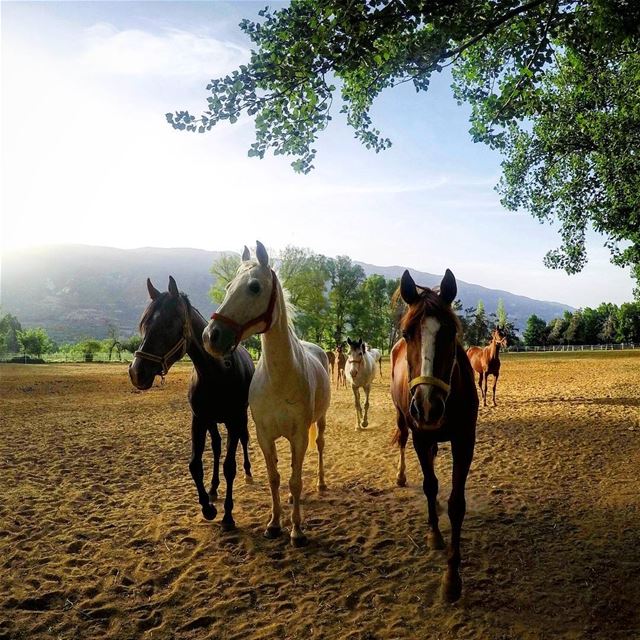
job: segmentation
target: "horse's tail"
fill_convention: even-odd
[[[317,438],[317,426],[315,422],[312,422],[309,428],[309,443],[315,443],[315,442]]]

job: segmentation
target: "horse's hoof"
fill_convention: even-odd
[[[269,526],[267,528],[264,533],[264,537],[268,539],[275,539],[281,536],[282,532],[282,531],[281,527]]]
[[[216,507],[210,504],[208,505],[202,505],[202,514],[204,518],[210,521],[216,517],[217,513]]]
[[[439,531],[435,532],[431,531],[428,535],[428,545],[430,549],[435,550],[442,550],[446,548],[446,545],[443,538],[441,533]]]
[[[327,485],[323,483],[322,484],[318,484],[317,487],[318,492],[326,492],[327,490]]]
[[[248,484],[253,484],[254,481],[252,475],[250,474],[245,474],[245,483]]]
[[[234,519],[230,517],[225,516],[222,520],[221,523],[221,527],[223,531],[231,531],[235,529],[236,525]]]
[[[462,581],[460,576],[458,573],[452,574],[446,573],[442,582],[442,596],[445,601],[449,603],[456,602],[461,597],[462,591]]]
[[[405,475],[397,475],[396,478],[396,482],[397,486],[401,487],[405,487],[407,484],[407,480]]]
[[[308,544],[308,540],[306,536],[302,534],[303,535],[301,535],[297,537],[292,537],[290,538],[290,542],[293,547],[298,548],[306,546]]]

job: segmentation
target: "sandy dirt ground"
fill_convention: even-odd
[[[463,530],[463,597],[454,606],[442,603],[439,593],[446,552],[429,550],[426,544],[426,506],[419,467],[411,446],[407,449],[409,487],[399,489],[394,483],[397,452],[389,446],[393,415],[386,378],[373,388],[369,430],[356,433],[351,390],[335,391],[328,421],[325,456],[328,493],[314,492],[317,455],[312,449],[305,460],[304,519],[310,546],[294,550],[286,537],[271,541],[262,536],[271,508],[264,464],[253,434],[251,444],[255,483],[249,486],[239,473],[235,493],[237,531],[227,532],[202,518],[189,472],[190,415],[185,395],[190,368],[185,364],[172,369],[164,385],[143,393],[131,388],[124,365],[1,365],[0,475],[0,638],[226,639],[281,638],[471,638],[481,640],[581,638],[640,639],[640,352],[585,355],[505,355],[498,391],[499,406],[480,410],[476,453],[467,488],[468,511]],[[443,506],[450,490],[450,449],[444,445],[436,463]],[[284,441],[279,446],[286,525],[289,517],[286,492],[290,459]],[[450,534],[446,508],[441,523],[445,539]],[[206,448],[205,473],[210,476],[211,452]]]

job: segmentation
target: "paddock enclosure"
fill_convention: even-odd
[[[395,423],[385,366],[385,381],[374,380],[368,430],[354,431],[352,390],[334,388],[327,424],[325,458],[327,494],[314,492],[317,452],[311,447],[305,457],[303,514],[309,546],[294,550],[287,535],[267,541],[262,534],[269,517],[270,499],[264,463],[251,426],[254,485],[236,481],[234,516],[239,529],[229,533],[202,518],[189,471],[190,415],[186,397],[190,365],[174,366],[164,384],[140,393],[130,385],[125,364],[0,365],[0,468],[0,639],[236,638],[434,638],[513,639],[640,638],[640,352],[597,352],[580,354],[503,354],[497,407],[480,408],[476,453],[467,485],[467,511],[462,534],[463,598],[453,606],[441,602],[439,589],[446,553],[426,548],[426,505],[419,466],[410,443],[407,449],[408,488],[395,487],[397,451],[388,444]],[[436,462],[443,508],[450,488],[450,447],[444,444]],[[289,467],[288,444],[283,439],[279,444],[285,524],[290,513],[286,500]],[[205,475],[209,481],[212,455],[205,449]],[[443,512],[440,525],[448,541],[449,521]]]

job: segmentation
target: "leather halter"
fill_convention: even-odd
[[[453,372],[457,364],[457,358],[454,356],[449,378],[449,384],[439,378],[432,376],[418,376],[412,379],[409,383],[409,388],[412,392],[417,386],[424,385],[430,385],[438,387],[447,394],[445,401],[447,400],[451,391],[451,381],[453,376]]]
[[[183,330],[183,335],[180,339],[167,353],[162,356],[158,356],[154,354],[140,350],[134,351],[134,357],[138,357],[145,360],[160,364],[162,368],[161,375],[164,378],[173,362],[169,362],[170,358],[175,355],[178,351],[182,351],[180,355],[174,362],[181,359],[186,354],[187,346],[187,341],[188,331],[187,324],[186,321]]]
[[[255,325],[263,322],[267,325],[262,331],[256,332],[259,334],[267,332],[271,328],[273,321],[273,312],[277,296],[277,277],[272,268],[272,290],[268,305],[265,312],[253,319],[243,324],[240,324],[234,320],[222,314],[215,312],[212,314],[211,319],[227,325],[234,332],[235,340],[234,349],[238,346],[246,330]]]

